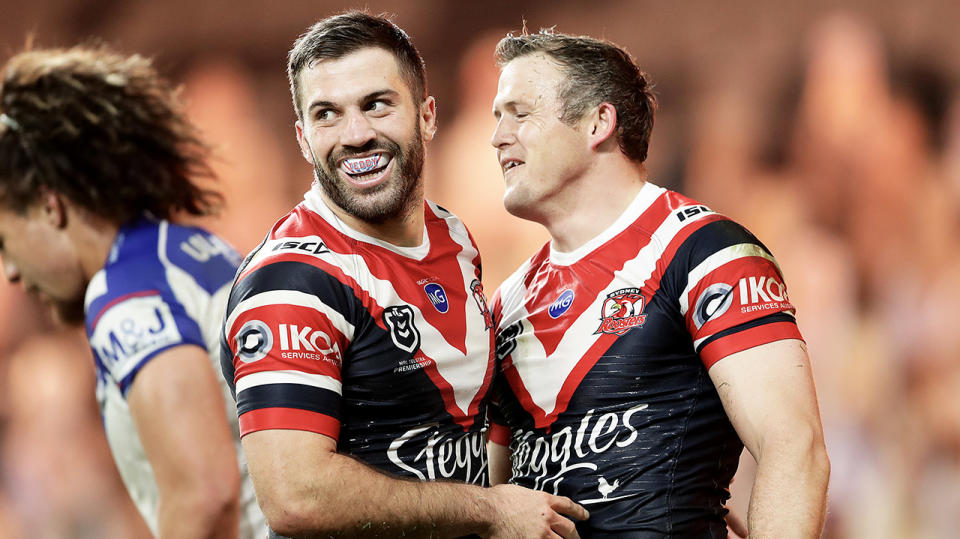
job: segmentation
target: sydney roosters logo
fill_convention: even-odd
[[[483,291],[481,282],[475,278],[471,283],[470,287],[472,294],[477,306],[484,318],[485,325],[485,329],[492,329],[494,326],[494,322],[492,314],[489,308]]]
[[[640,288],[624,288],[608,294],[602,306],[601,324],[594,334],[604,333],[622,335],[633,328],[640,327],[644,324],[646,316],[643,312],[645,301]]]

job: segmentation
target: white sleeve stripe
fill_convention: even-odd
[[[325,315],[331,322],[335,328],[345,335],[348,340],[352,341],[354,337],[355,327],[343,317],[343,315],[318,299],[315,295],[293,290],[277,290],[259,293],[240,302],[230,314],[226,321],[225,328],[229,337],[238,317],[246,311],[260,307],[272,305],[290,305],[311,308]]]
[[[168,229],[168,221],[160,221],[158,229],[158,234],[157,253],[160,261],[165,267],[170,263],[166,253],[166,248]]]
[[[294,370],[281,370],[279,371],[267,371],[248,374],[239,379],[236,384],[236,391],[238,395],[242,392],[253,387],[275,384],[296,384],[331,390],[342,395],[342,383],[333,377],[327,375],[311,374]]]
[[[679,299],[681,315],[686,315],[689,307],[688,302],[689,294],[707,274],[734,260],[749,257],[760,257],[768,260],[776,266],[777,264],[774,258],[765,251],[758,244],[743,243],[730,246],[711,255],[688,273],[687,285]]]

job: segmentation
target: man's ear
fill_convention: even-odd
[[[42,193],[40,202],[42,207],[43,214],[50,224],[57,228],[62,228],[66,226],[67,222],[67,211],[66,204],[62,195],[52,190],[44,189]]]
[[[436,101],[433,96],[428,96],[420,106],[420,126],[421,134],[425,142],[432,140],[437,130],[437,110]]]
[[[305,160],[312,165],[315,165],[311,149],[310,148],[309,143],[304,133],[302,120],[297,120],[295,123],[296,138],[301,151],[301,153]]]
[[[595,150],[605,143],[611,141],[616,145],[616,132],[618,121],[616,108],[611,104],[607,102],[601,102],[593,112],[590,118],[587,128],[587,132],[590,148],[591,150]]]

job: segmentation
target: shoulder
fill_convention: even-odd
[[[665,262],[672,266],[696,267],[709,257],[725,252],[734,256],[739,252],[761,252],[770,257],[769,250],[746,228],[732,219],[713,210],[703,203],[676,192],[665,190],[662,197],[665,207],[669,213],[653,235],[664,250]]]
[[[301,307],[326,313],[332,317],[341,318],[358,309],[359,301],[354,293],[352,277],[343,268],[344,256],[333,248],[344,250],[346,239],[333,231],[317,228],[314,223],[304,222],[304,217],[309,221],[310,216],[301,214],[295,210],[278,222],[257,248],[252,251],[241,265],[229,296],[225,328],[228,333],[234,329],[234,322],[248,313],[266,308],[277,313]]]
[[[202,228],[163,222],[160,226],[159,248],[161,257],[167,262],[183,269],[189,273],[229,273],[231,278],[235,272],[240,262],[240,254],[225,241],[212,233]]]
[[[475,245],[471,235],[465,223],[457,216],[445,208],[431,201],[425,200],[425,223],[428,228],[435,227],[440,227],[444,228],[451,239],[460,244]]]

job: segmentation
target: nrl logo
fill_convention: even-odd
[[[624,288],[608,294],[602,305],[602,311],[601,324],[594,334],[603,333],[621,335],[636,327],[640,327],[644,324],[646,316],[643,312],[645,301],[639,288]]]
[[[420,334],[414,324],[414,313],[411,307],[406,305],[386,307],[383,312],[383,319],[390,331],[390,335],[393,342],[397,347],[408,352],[413,353],[419,348],[420,342]]]

